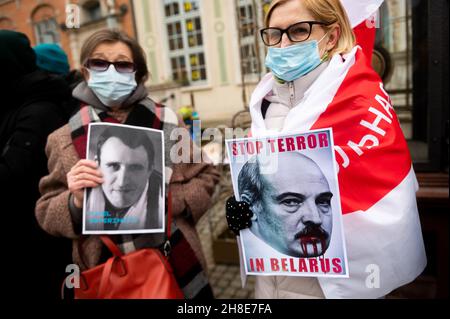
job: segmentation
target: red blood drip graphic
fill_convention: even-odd
[[[321,243],[321,253],[324,258],[324,256],[326,248],[326,239],[324,238],[322,238],[320,239]]]
[[[300,243],[304,257],[305,256],[307,255],[307,247],[309,240],[308,242],[308,238],[304,237],[300,237]]]
[[[300,236],[300,243],[302,251],[305,256],[308,254],[307,249],[308,244],[312,245],[313,247],[314,255],[317,256],[319,255],[318,246],[319,242],[321,245],[321,255],[324,255],[324,251],[326,243],[326,239],[322,237],[321,238],[315,237],[306,236],[302,236],[301,238]]]
[[[313,239],[312,242],[313,247],[314,251],[314,255],[316,256],[318,255],[317,240],[318,239]]]

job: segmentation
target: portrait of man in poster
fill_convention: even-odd
[[[163,214],[164,208],[162,167],[158,167],[161,162],[156,160],[157,156],[161,157],[161,135],[148,130],[117,126],[91,126],[89,157],[97,162],[104,178],[104,183],[99,187],[87,190],[86,211],[86,231],[129,232],[155,232],[163,227]],[[159,145],[158,149],[154,145]]]
[[[320,167],[311,159],[304,155],[297,152],[277,154],[277,167],[276,172],[265,174],[261,168],[261,160],[258,156],[247,162],[242,168],[238,176],[238,186],[241,200],[249,204],[254,214],[250,231],[256,236],[281,253],[294,257],[317,257],[323,255],[327,250],[330,243],[333,224],[331,201],[333,195],[327,180]]]

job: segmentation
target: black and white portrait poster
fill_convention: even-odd
[[[347,261],[338,183],[334,152],[332,130],[324,129],[305,133],[230,140],[226,141],[235,196],[238,201],[249,203],[252,214],[250,227],[240,231],[239,244],[242,252],[241,261],[247,275],[276,275],[322,277],[348,277]]]
[[[164,156],[164,139],[162,131],[152,129],[107,123],[91,123],[89,127],[87,149],[87,159],[95,161],[102,174],[103,182],[99,187],[86,189],[84,198],[83,213],[83,234],[129,234],[160,233],[164,232],[165,223]]]

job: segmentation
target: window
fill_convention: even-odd
[[[204,53],[193,53],[195,54],[190,54],[189,59],[190,60],[191,72],[192,81],[197,81],[202,79],[206,79],[206,73],[205,64]]]
[[[203,38],[199,5],[199,0],[190,1],[178,0],[163,0],[167,35],[172,79],[184,85],[195,84],[203,84],[207,79],[205,57],[203,47]]]
[[[176,22],[172,23],[168,23],[167,25],[169,44],[169,48],[171,51],[184,49],[183,48],[183,39],[181,26],[181,22]]]
[[[185,57],[183,56],[177,56],[171,58],[172,77],[174,81],[176,81],[182,83],[187,80],[187,70],[186,66]]]
[[[259,31],[263,26],[263,20],[270,4],[270,0],[238,0],[238,18],[240,42],[241,70],[243,74],[248,80],[255,79],[266,71],[263,65],[265,50],[259,38]]]
[[[411,16],[411,9],[406,0],[402,1],[391,1],[385,2],[382,8],[382,13],[383,21],[377,35],[377,46],[381,46],[389,52],[392,68],[385,77],[386,88],[389,92],[394,104],[396,107],[396,111],[401,121],[403,130],[406,138],[410,139],[412,136],[412,121],[413,87],[412,76],[413,72],[412,55]]]
[[[84,18],[85,22],[89,22],[98,20],[102,18],[102,10],[99,1],[91,0],[92,1],[87,1],[83,4]]]
[[[36,34],[37,44],[46,43],[54,43],[58,44],[59,42],[59,38],[58,25],[55,19],[54,18],[50,18],[41,21],[34,24],[35,34]]]
[[[2,29],[13,30],[14,28],[14,24],[12,20],[6,17],[0,17],[0,30]]]
[[[445,130],[448,113],[448,94],[445,90],[448,85],[448,54],[448,27],[448,3],[443,0],[432,1],[422,0],[413,1],[405,0],[387,0],[380,9],[381,27],[377,31],[376,48],[384,61],[385,69],[383,73],[383,78],[401,123],[405,136],[408,141],[415,166],[421,170],[440,169],[445,164],[448,154],[448,134]]]
[[[255,36],[257,36],[257,22],[255,14],[255,9],[251,0],[239,0],[238,17],[239,21],[241,60],[241,70],[245,76],[258,75],[260,70],[259,66],[260,62],[257,56],[257,45]]]

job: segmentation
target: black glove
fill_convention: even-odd
[[[251,218],[253,214],[247,202],[240,202],[236,201],[235,197],[233,196],[227,199],[226,206],[226,216],[228,224],[229,229],[234,232],[235,235],[238,236],[240,230],[250,227],[252,223]]]

